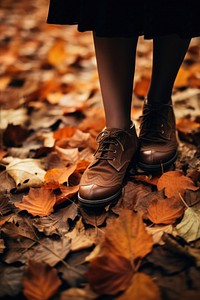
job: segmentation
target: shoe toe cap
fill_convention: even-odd
[[[113,195],[113,196],[121,190],[121,185],[119,185],[111,187],[105,187],[94,184],[89,184],[91,185],[81,185],[79,189],[79,197],[80,199],[91,200],[101,200],[105,199],[105,200]]]

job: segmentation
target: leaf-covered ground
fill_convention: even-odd
[[[81,175],[91,160],[96,146],[95,136],[105,126],[91,33],[78,33],[75,26],[68,27],[49,25],[45,24],[48,6],[48,0],[22,1],[1,0],[0,17],[1,46],[0,55],[0,137],[0,292],[0,299],[21,299],[40,300],[44,299],[79,300],[104,299],[139,300],[189,300],[200,299],[200,164],[199,160],[200,126],[200,42],[198,38],[193,39],[175,84],[173,99],[177,122],[177,130],[180,141],[179,156],[175,166],[167,172],[156,176],[144,173],[134,166],[126,180],[122,195],[117,203],[97,211],[85,210],[77,203],[77,193]],[[132,116],[138,130],[143,100],[148,88],[151,72],[152,41],[144,41],[141,37],[138,46]]]

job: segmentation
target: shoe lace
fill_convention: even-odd
[[[143,115],[139,118],[141,119],[140,126],[141,131],[140,136],[141,139],[146,140],[151,140],[157,141],[161,139],[168,140],[169,138],[165,135],[167,127],[171,127],[168,121],[167,115],[163,111],[163,106],[157,108],[151,107],[145,107]],[[165,105],[168,106],[172,106],[170,105]]]
[[[100,133],[97,137],[97,141],[99,144],[98,148],[97,149],[94,154],[94,157],[95,155],[96,159],[105,160],[115,160],[115,157],[108,157],[109,153],[110,152],[115,153],[117,152],[116,149],[111,148],[110,145],[112,144],[116,146],[120,145],[122,150],[123,151],[124,151],[124,147],[119,138],[120,130],[113,131],[109,131],[105,130],[104,131]]]

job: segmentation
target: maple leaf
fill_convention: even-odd
[[[185,176],[184,176],[183,172],[179,171],[169,171],[165,173],[159,178],[157,185],[158,190],[162,190],[164,187],[165,191],[165,195],[169,198],[174,197],[177,199],[180,199],[179,193],[183,198],[184,192],[186,189],[193,190],[193,191],[198,190],[198,187],[196,187],[191,179]]]
[[[57,183],[61,184],[65,182],[68,182],[68,179],[71,174],[75,171],[76,167],[76,165],[73,165],[67,168],[66,167],[62,168],[55,168],[47,171],[45,175],[44,179],[46,183],[53,182],[59,182]]]
[[[153,243],[152,238],[147,232],[141,216],[129,210],[123,210],[120,215],[119,218],[114,221],[110,227],[106,228],[105,235],[105,240],[102,244],[102,251],[105,253],[111,252],[116,255],[124,257],[132,261],[139,258],[143,258],[145,256],[151,251]]]
[[[88,279],[90,285],[94,291],[100,295],[105,294],[114,295],[121,291],[124,291],[129,285],[133,276],[134,272],[131,262],[126,258],[122,256],[118,256],[112,253],[113,252],[108,252],[107,254],[94,258],[91,262],[89,266],[90,268],[86,275]]]
[[[58,276],[56,270],[52,268],[48,265],[45,263],[39,263],[32,260],[30,260],[29,263],[28,268],[25,273],[22,280],[23,289],[23,293],[26,297],[26,298],[30,300],[35,299],[35,300],[48,299],[54,295],[57,291],[60,285],[61,285],[61,281]]]
[[[133,277],[132,282],[129,288],[121,295],[116,299],[121,300],[161,300],[161,294],[159,289],[155,282],[153,281],[151,277],[143,273],[136,273]]]
[[[147,208],[147,212],[146,216],[149,220],[155,224],[166,224],[164,225],[172,224],[180,217],[183,215],[184,209],[185,207],[181,200],[177,200],[177,199],[173,197],[174,198],[168,198],[160,200],[160,199],[155,200],[150,203]]]
[[[42,216],[40,217],[46,216],[53,212],[53,208],[56,202],[56,198],[55,194],[51,191],[43,188],[42,187],[40,188],[30,188],[29,194],[23,197],[22,201],[14,203],[15,206],[21,210],[27,210],[31,215],[36,216]]]
[[[188,207],[185,211],[184,216],[180,223],[175,227],[177,234],[184,238],[187,242],[190,242],[196,240],[200,238],[200,211],[195,209],[190,208]]]
[[[29,187],[38,187],[42,185],[44,180],[44,176],[46,172],[41,168],[41,161],[38,159],[20,159],[16,158],[12,160],[12,161],[6,168],[7,173],[15,180],[16,185],[19,190]]]

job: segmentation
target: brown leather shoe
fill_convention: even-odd
[[[177,158],[177,154],[178,144],[176,136],[176,131],[175,116],[173,110],[172,104],[165,104],[155,107],[145,102],[143,110],[143,114],[141,120],[139,139],[140,146],[139,147],[139,151],[138,166],[143,170],[151,172],[164,171],[170,168]]]
[[[98,206],[105,206],[113,201],[121,194],[124,178],[128,167],[130,163],[134,158],[138,147],[138,140],[135,129],[135,126],[131,126],[130,130],[125,130],[114,128],[107,128],[100,133],[97,138],[99,145],[94,155],[94,161],[91,163],[82,176],[78,195],[78,199],[81,204],[85,206],[95,207]]]

